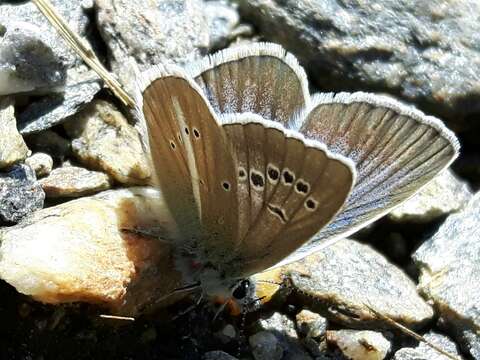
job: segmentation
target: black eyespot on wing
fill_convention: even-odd
[[[271,166],[269,166],[267,172],[267,174],[270,180],[275,181],[277,181],[279,179],[280,173],[279,175],[279,170]]]
[[[197,137],[197,140],[200,136],[200,135],[199,131],[195,128],[193,129],[193,133],[196,139]]]
[[[226,181],[224,181],[223,183],[222,181],[222,186],[225,191],[229,191],[230,189],[230,183]]]
[[[287,223],[288,219],[283,209],[277,206],[270,204],[268,204],[267,207],[272,213],[280,219],[282,223]]]
[[[308,192],[310,187],[309,184],[301,180],[298,180],[296,184],[296,188],[297,192],[305,194],[309,193]]]
[[[188,136],[189,134],[189,130],[186,126],[184,129],[185,134]]]
[[[286,168],[283,172],[283,179],[285,183],[285,184],[290,185],[293,183],[295,178],[294,173],[291,172],[287,169]]]
[[[238,173],[239,178],[242,180],[244,180],[246,177],[246,172],[243,168],[239,168]]]
[[[176,147],[175,143],[173,142],[175,141],[170,141],[171,148],[174,150]]]
[[[310,198],[306,200],[305,205],[307,209],[313,211],[315,210],[317,206],[317,202],[311,198]]]
[[[253,171],[251,171],[250,176],[251,181],[253,186],[257,188],[263,188],[265,184],[263,175],[260,173]]]

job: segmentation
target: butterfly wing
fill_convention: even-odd
[[[198,84],[214,109],[218,114],[251,112],[259,115],[266,119],[279,121],[286,127],[293,115],[309,104],[310,99],[306,75],[295,58],[278,45],[266,43],[256,43],[223,50],[188,66],[187,70]]]
[[[239,210],[239,240],[229,262],[230,268],[228,273],[230,277],[247,276],[266,269],[284,258],[307,241],[333,218],[342,207],[351,190],[356,175],[351,162],[341,156],[336,156],[331,153],[319,142],[306,140],[301,134],[290,131],[275,122],[265,120],[254,114],[236,114],[223,119],[223,126],[233,146],[238,178],[237,194]]]
[[[144,124],[148,138],[146,142],[148,146],[157,184],[164,194],[167,203],[178,225],[181,238],[187,240],[208,233],[212,241],[220,242],[224,239],[237,239],[238,223],[235,173],[231,151],[223,130],[217,123],[213,111],[194,82],[178,68],[157,66],[143,75],[139,85],[140,95],[137,101],[140,105],[140,119]],[[228,212],[217,204],[229,204],[230,208]]]
[[[345,94],[323,94],[313,99],[311,109],[297,120],[297,129],[307,137],[315,139],[326,144],[328,148],[354,161],[358,175],[355,185],[345,207],[328,226],[323,229],[307,244],[278,265],[295,261],[334,242],[349,235],[384,215],[413,195],[453,161],[458,154],[459,147],[457,139],[438,119],[425,115],[419,111],[404,105],[388,97],[363,93]]]

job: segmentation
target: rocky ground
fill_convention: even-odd
[[[114,219],[156,226],[169,226],[152,216],[159,195],[145,188],[150,172],[129,113],[66,45],[30,1],[0,1],[0,273],[0,359],[236,359],[448,359],[425,345],[405,336],[370,311],[366,305],[424,335],[431,342],[462,359],[480,359],[480,194],[474,194],[480,187],[480,40],[479,3],[475,0],[421,2],[414,5],[408,1],[283,1],[121,0],[52,1],[76,32],[88,40],[106,66],[129,88],[133,80],[127,64],[133,60],[143,69],[156,62],[173,62],[181,65],[221,48],[264,40],[278,43],[297,56],[307,72],[313,90],[360,90],[387,93],[443,119],[461,140],[462,150],[458,160],[413,198],[361,232],[299,262],[257,276],[262,303],[245,316],[231,316],[225,311],[214,321],[215,306],[202,303],[192,311],[181,314],[193,303],[191,298],[172,299],[168,307],[144,309],[149,300],[177,287],[179,280],[160,255],[168,251],[162,244],[120,232]],[[129,285],[130,294],[119,304],[126,282],[135,271],[142,279]],[[135,321],[103,318],[108,313],[135,315]],[[133,195],[122,189],[138,185]],[[115,247],[120,238],[126,245],[121,250]],[[279,287],[261,280],[282,283]]]

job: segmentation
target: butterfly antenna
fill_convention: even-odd
[[[135,318],[133,317],[120,316],[114,315],[104,314],[100,314],[99,316],[100,318],[109,319],[125,321],[135,321]]]
[[[442,349],[429,341],[422,336],[413,331],[391,318],[385,315],[380,313],[368,305],[364,304],[369,310],[372,313],[377,317],[385,321],[392,326],[396,328],[405,334],[415,339],[420,342],[424,343],[441,354],[453,360],[459,360],[461,359],[452,354]]]
[[[120,84],[114,77],[101,63],[89,45],[77,34],[72,30],[61,15],[56,10],[49,0],[31,0],[45,16],[52,25],[60,34],[70,46],[85,62],[93,70],[103,79],[105,83],[122,102],[125,105],[132,108],[135,106],[135,102],[131,96],[124,90]]]

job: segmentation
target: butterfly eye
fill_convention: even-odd
[[[287,169],[286,168],[283,172],[283,180],[286,185],[291,185],[294,181],[295,177],[294,173],[291,172]]]
[[[307,209],[307,210],[314,211],[316,208],[318,204],[314,199],[310,198],[306,200],[305,205]]]
[[[297,192],[300,193],[307,194],[308,192],[310,187],[309,183],[302,181],[304,180],[299,179],[297,182],[295,187]]]
[[[232,294],[233,297],[238,300],[244,299],[247,296],[250,285],[250,282],[247,280],[242,280],[236,287]]]

